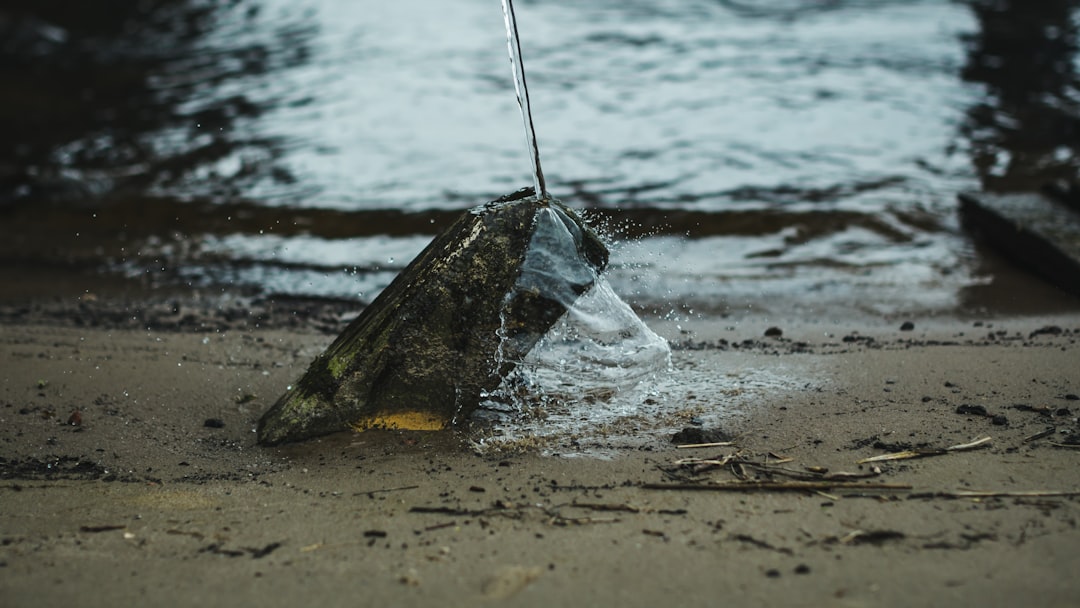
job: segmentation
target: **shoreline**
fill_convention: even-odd
[[[545,456],[536,449],[478,455],[462,433],[344,433],[272,449],[254,446],[255,419],[334,337],[317,322],[217,331],[67,327],[51,323],[0,323],[1,495],[0,594],[8,605],[113,605],[146,599],[167,605],[256,603],[344,605],[365,602],[535,605],[560,603],[610,605],[711,605],[720,599],[761,604],[861,606],[1038,603],[1066,607],[1080,598],[1080,586],[1071,575],[1080,564],[1079,497],[1055,495],[948,497],[957,491],[1080,492],[1079,449],[1064,446],[1079,436],[1080,313],[1038,317],[915,320],[914,330],[901,332],[898,320],[840,323],[746,319],[648,323],[673,342],[676,372],[693,374],[694,407],[672,393],[672,425],[725,433],[735,445],[694,450],[676,448],[668,428],[635,422],[588,439],[609,458]],[[910,485],[910,490],[702,491],[649,489],[649,485],[733,481],[735,470],[760,481],[791,482],[792,475],[867,474],[850,482]],[[861,459],[903,450],[934,450],[984,437],[993,437],[983,448],[912,459],[856,464]],[[758,381],[761,370],[799,381],[780,390]],[[736,465],[675,464],[684,458],[736,459]],[[582,437],[557,438],[555,451],[570,453]],[[764,330],[780,326],[782,337],[766,338]],[[637,434],[632,448],[615,440]]]

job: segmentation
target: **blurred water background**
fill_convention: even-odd
[[[956,214],[958,191],[1030,189],[1080,171],[1080,103],[1077,1],[967,0],[518,0],[517,12],[548,191],[595,220],[614,243],[610,283],[637,311],[658,316],[816,315],[821,316],[979,313],[1076,307],[1076,300],[1010,273],[965,233]],[[369,302],[437,232],[463,210],[532,183],[507,55],[499,1],[167,0],[9,0],[0,11],[0,54],[6,75],[0,105],[0,254],[5,297],[145,292]]]

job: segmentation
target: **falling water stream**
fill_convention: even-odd
[[[534,191],[541,200],[548,197],[545,181],[541,165],[538,145],[533,121],[517,23],[512,0],[502,0],[502,4],[507,38],[507,43],[513,74],[514,85],[518,104],[523,120],[528,153],[532,163],[534,183]]]

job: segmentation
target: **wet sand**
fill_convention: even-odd
[[[1079,492],[1080,315],[916,321],[914,330],[900,331],[900,320],[865,320],[843,324],[712,320],[657,328],[675,343],[674,366],[720,377],[742,366],[776,370],[805,379],[798,387],[760,392],[729,414],[725,393],[702,391],[694,405],[670,403],[688,437],[731,438],[733,446],[678,450],[669,433],[643,427],[632,447],[613,447],[606,458],[551,456],[539,450],[477,454],[465,433],[347,433],[270,450],[254,445],[254,421],[334,336],[333,314],[277,323],[218,315],[207,321],[162,309],[159,319],[128,322],[116,306],[115,318],[78,328],[77,316],[6,310],[0,332],[0,597],[4,606],[227,605],[721,605],[889,606],[1006,605],[1074,606],[1080,601],[1080,496],[955,497],[955,492]],[[652,488],[648,484],[696,484],[735,480],[737,473],[758,481],[900,484],[911,488],[734,491]],[[986,435],[993,439],[976,449],[914,459],[857,464],[857,460],[900,450],[930,450],[966,443]],[[685,457],[719,460],[736,453],[736,465],[676,464]],[[624,446],[617,436],[634,430],[612,429],[611,446]],[[782,337],[763,336],[770,324],[782,328]]]

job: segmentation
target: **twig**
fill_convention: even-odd
[[[700,448],[723,447],[733,446],[735,442],[713,442],[709,443],[687,444],[676,445],[676,449],[695,449]]]
[[[1065,497],[1080,496],[1080,491],[950,491],[940,491],[925,493],[911,494],[908,498],[980,498],[1003,497]]]
[[[794,461],[795,459],[791,457],[780,456],[772,452],[766,453],[766,459],[765,464],[768,465],[772,464],[775,465],[788,463]],[[774,459],[770,464],[769,458]]]
[[[425,531],[434,531],[450,527],[457,525],[457,520],[446,522],[429,526],[422,529]]]
[[[385,493],[397,491],[416,489],[420,487],[419,485],[410,485],[408,486],[404,486],[380,489],[364,491],[354,492],[353,496],[360,496],[365,494],[372,498],[377,493]]]
[[[977,439],[968,443],[955,445],[942,449],[932,449],[910,450],[879,455],[858,460],[855,464],[861,464],[877,462],[917,458],[942,455],[953,452],[964,451],[978,448],[984,446],[992,440],[988,435]]]
[[[904,533],[892,530],[875,530],[871,531],[855,530],[844,536],[836,539],[836,542],[843,544],[863,544],[867,543],[871,544],[880,545],[885,541],[894,540],[903,540],[906,536]]]
[[[830,481],[814,481],[769,482],[761,481],[736,481],[706,484],[680,483],[649,483],[640,485],[642,489],[665,490],[741,491],[824,491],[835,489],[909,490],[913,487],[909,484]]]
[[[111,531],[125,529],[127,526],[123,524],[114,524],[110,525],[84,525],[79,528],[80,532],[87,533],[98,533]]]
[[[408,512],[417,513],[438,514],[456,516],[476,516],[488,514],[491,510],[487,509],[472,510],[447,507],[412,506]]]
[[[876,470],[865,473],[854,473],[844,472],[826,473],[811,471],[799,471],[769,464],[761,464],[743,460],[738,460],[739,464],[764,472],[788,477],[792,479],[806,481],[835,481],[870,478],[880,476],[880,470]]]
[[[1080,445],[1076,444],[1065,444],[1052,442],[1049,444],[1055,447],[1074,449],[1080,449]]]
[[[573,502],[568,506],[597,511],[617,511],[635,513],[639,513],[643,510],[628,504],[602,503],[585,503]]]
[[[956,451],[961,451],[974,449],[992,441],[992,438],[988,436],[984,436],[968,443],[955,445],[945,448],[945,451],[949,452]]]
[[[1049,428],[1026,437],[1022,439],[1022,443],[1027,443],[1033,441],[1046,437],[1053,434],[1056,430],[1056,427],[1049,427]]]
[[[733,540],[741,542],[755,546],[759,548],[775,551],[788,555],[793,555],[794,553],[790,548],[782,547],[777,547],[765,541],[760,540],[746,534],[734,534],[729,537]]]
[[[737,454],[729,454],[718,459],[714,458],[705,458],[691,457],[678,459],[673,463],[680,466],[689,465],[709,464],[722,466],[727,464],[736,458]]]
[[[599,518],[587,517],[571,518],[555,514],[550,517],[548,524],[553,525],[560,526],[579,525],[617,523],[622,521],[617,518]]]

